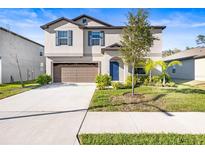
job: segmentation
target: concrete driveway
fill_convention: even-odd
[[[95,84],[53,84],[32,90],[1,100],[0,101],[0,144],[78,144],[76,137],[76,135],[83,119],[93,94],[95,90]]]

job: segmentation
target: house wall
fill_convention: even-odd
[[[45,72],[45,58],[44,56],[40,56],[40,52],[41,52],[45,51],[43,47],[39,45],[22,38],[16,35],[12,34],[0,29],[0,54],[2,65],[2,72],[1,70],[2,76],[2,83],[7,83],[11,82],[12,78],[15,82],[20,80],[18,70],[17,68],[16,57],[18,58],[22,75],[23,80],[30,80],[34,79],[39,75]],[[43,63],[43,65],[41,68],[41,63]]]
[[[107,46],[108,46],[115,43],[119,43],[121,38],[121,34],[122,30],[118,29],[90,29],[92,30],[85,29],[84,32],[84,55],[91,55],[95,56],[96,55],[101,54],[101,49],[106,47]],[[105,35],[105,45],[103,46],[88,46],[88,31],[104,31]]]
[[[195,59],[195,80],[204,81],[205,81],[205,67],[204,69],[205,65],[205,58],[198,58],[200,59]]]
[[[45,30],[45,55],[48,56],[83,56],[83,29],[80,29],[77,25],[70,23],[66,21],[61,21],[57,23],[50,26],[49,27],[49,28]],[[58,31],[59,30],[72,30],[73,32],[73,45],[71,46],[66,45],[56,46],[56,31]]]
[[[79,28],[77,25],[70,23],[66,21],[61,21],[59,22],[54,24],[50,26],[49,27],[49,28],[45,30],[45,55],[48,56],[93,56],[101,54],[101,49],[114,43],[120,43],[121,37],[122,29],[91,29],[93,30],[83,29]],[[149,56],[157,60],[161,59],[162,53],[162,30],[160,29],[155,29],[157,30],[153,30],[153,36],[159,40],[155,40],[153,45],[151,48],[151,52]],[[56,36],[55,32],[58,30],[73,30],[73,46],[63,45],[65,46],[56,46]],[[105,46],[88,46],[88,31],[104,31],[105,33]]]
[[[103,48],[107,46],[111,45],[115,43],[120,43],[122,33],[122,29],[105,29],[101,28],[103,29],[94,29],[90,30],[86,29],[84,31],[84,55],[91,55],[95,56],[95,54],[101,54],[101,48]],[[153,36],[158,39],[154,40],[153,45],[150,50],[150,52],[149,57],[150,57],[154,60],[160,60],[162,57],[162,30],[158,29],[159,30],[153,30]],[[105,33],[105,46],[88,46],[88,31],[104,31]]]
[[[168,74],[174,79],[190,80],[194,80],[195,78],[195,68],[194,59],[188,59],[184,60],[181,60],[182,64],[182,66],[175,66],[176,68],[176,73],[172,73],[172,68],[171,66],[168,70]]]
[[[2,84],[2,62],[0,57],[0,84]]]

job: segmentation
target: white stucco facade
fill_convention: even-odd
[[[22,75],[22,77],[24,81],[28,80],[32,80],[36,78],[39,74],[45,73],[45,59],[44,55],[40,56],[40,51],[43,55],[44,53],[44,47],[41,45],[21,36],[15,33],[7,31],[6,29],[0,28],[0,50],[1,64],[0,68],[1,74],[0,80],[1,78],[1,83],[8,83],[21,80],[20,79],[17,64],[17,59],[19,62],[19,64]]]
[[[195,80],[204,81],[205,81],[205,57],[201,58],[199,58],[195,59]]]

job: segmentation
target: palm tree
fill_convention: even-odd
[[[167,69],[170,67],[177,65],[181,65],[183,64],[179,61],[175,60],[176,61],[172,61],[168,63],[167,63],[163,61],[159,60],[160,61],[156,61],[156,65],[162,66],[161,67],[163,82],[163,86],[165,86],[166,80],[166,76],[170,76],[167,74]]]
[[[149,59],[148,59],[145,65],[145,70],[146,74],[149,74],[149,82],[153,81],[152,80],[152,70],[155,69],[156,65],[156,64],[153,60]]]

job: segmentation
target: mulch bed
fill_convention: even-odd
[[[140,94],[134,94],[134,96],[132,96],[132,93],[124,93],[123,95],[119,96],[115,96],[111,97],[111,101],[114,102],[119,102],[130,103],[134,103],[138,104],[136,103],[141,103],[147,100],[148,99],[144,96],[146,95]]]

